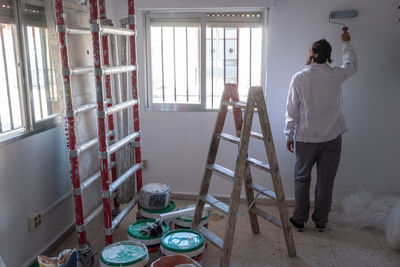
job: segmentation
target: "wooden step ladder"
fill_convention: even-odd
[[[192,228],[198,231],[223,251],[220,266],[229,266],[231,256],[242,185],[242,180],[244,180],[246,196],[251,227],[253,234],[258,234],[260,230],[257,216],[261,217],[282,229],[284,235],[289,256],[292,257],[296,256],[296,251],[288,215],[280,174],[263,92],[262,87],[250,87],[247,102],[239,102],[237,84],[226,84],[221,100],[220,107],[214,129],[202,183],[196,207]],[[203,208],[206,203],[228,215],[228,217],[223,240],[214,233],[200,225]],[[229,206],[208,194],[212,173],[233,181],[233,187]],[[219,144],[221,139],[239,145],[235,172],[215,163]],[[255,191],[277,201],[277,205],[279,209],[280,219],[257,207],[255,203],[254,191]],[[247,156],[250,137],[263,140],[269,164]],[[250,165],[271,174],[274,188],[273,192],[253,182],[250,170]],[[232,106],[236,132],[236,136],[222,132],[227,112],[228,106]],[[251,131],[254,109],[257,109],[262,133],[256,133]],[[242,109],[244,109],[244,119],[242,119]]]

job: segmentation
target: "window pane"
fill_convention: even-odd
[[[231,83],[238,84],[239,95],[241,101],[246,101],[248,92],[250,86],[260,85],[261,71],[261,61],[262,33],[261,28],[208,28],[207,31],[207,85],[207,98],[206,108],[218,108],[224,87],[224,83]]]
[[[152,81],[153,103],[200,103],[200,64],[199,27],[161,27],[151,26],[151,47],[152,69]]]
[[[47,118],[52,115],[60,112],[60,107],[57,96],[54,74],[50,52],[49,45],[44,8],[41,6],[31,5],[25,4],[24,17],[27,25],[26,27],[28,63],[29,70],[28,68],[30,86],[32,91],[34,120],[37,121]]]
[[[0,24],[0,56],[2,59],[0,63],[0,78],[2,82],[0,84],[0,133],[19,128],[22,126],[21,111],[19,89],[16,60],[15,47],[16,49],[15,32],[16,30],[14,25],[8,24]]]

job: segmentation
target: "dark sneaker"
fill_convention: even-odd
[[[319,232],[324,232],[326,228],[326,225],[324,224],[315,223],[316,230]]]
[[[295,230],[299,232],[303,232],[304,230],[304,224],[297,223],[293,218],[294,217],[290,217],[290,223],[294,226]]]

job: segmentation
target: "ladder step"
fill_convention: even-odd
[[[258,208],[253,206],[248,210],[263,218],[270,222],[276,226],[282,228],[282,224],[280,219],[272,215],[271,215],[267,212]]]
[[[85,223],[84,225],[86,226],[96,217],[102,212],[103,208],[103,206],[101,202],[99,206],[98,206],[91,212],[90,213],[85,219]]]
[[[248,156],[247,160],[249,164],[261,170],[271,173],[270,166],[270,165],[259,160],[249,157]]]
[[[212,164],[208,165],[207,164],[207,168],[213,171],[218,175],[224,178],[226,178],[231,181],[233,181],[234,177],[234,173],[233,171],[226,168],[218,164]]]
[[[91,32],[89,28],[67,28],[67,32],[68,34],[81,35],[87,35],[91,34]]]
[[[210,205],[225,213],[226,214],[230,213],[229,212],[229,206],[222,202],[217,199],[209,194],[207,194],[201,198]]]
[[[128,216],[127,215],[137,203],[138,199],[139,198],[134,197],[124,208],[112,221],[112,227],[114,231],[119,224],[120,224],[124,217]]]
[[[272,199],[276,199],[276,195],[275,192],[272,191],[259,185],[260,184],[253,183],[249,186],[254,190],[257,191],[266,196]]]
[[[222,139],[239,145],[240,143],[240,138],[226,133],[222,133],[217,136],[220,137]]]
[[[98,144],[98,137],[94,137],[96,138],[91,139],[86,142],[79,145],[77,150],[79,154],[83,152],[84,152],[97,144]],[[113,131],[109,132],[108,132],[106,136],[109,138],[109,137],[114,135],[116,133]]]
[[[111,26],[106,26],[102,25],[100,29],[100,33],[104,35],[108,34],[117,35],[129,36],[133,36],[137,33],[133,30],[127,29],[126,28],[122,28]]]
[[[250,136],[256,139],[258,139],[263,141],[263,136],[262,134],[257,132],[251,131]]]
[[[74,110],[74,113],[75,115],[86,111],[92,110],[97,108],[97,103],[89,103],[91,104],[87,104],[80,106]]]
[[[111,193],[118,189],[119,186],[121,185],[138,170],[141,168],[142,168],[142,163],[138,163],[134,165],[119,177],[110,185],[109,190]]]
[[[97,103],[95,102],[93,103],[91,103],[83,105],[80,106],[75,109],[74,110],[74,115],[76,115],[80,113],[96,109],[97,107]],[[110,100],[106,100],[104,103],[104,104],[108,104],[112,102]]]
[[[111,106],[105,109],[107,115],[114,113],[138,104],[138,100],[136,99],[132,99],[118,104],[116,105]]]
[[[91,139],[88,141],[78,146],[78,149],[79,153],[83,152],[94,146],[98,143],[98,137],[94,137],[96,138]]]
[[[134,71],[137,69],[136,66],[137,65],[123,65],[119,66],[115,66],[107,67],[103,67],[103,74],[106,75],[113,74],[124,73]]]
[[[196,228],[197,231],[201,233],[204,237],[210,241],[221,249],[223,249],[223,240],[215,234],[208,229],[201,225],[198,225]]]
[[[238,101],[225,101],[221,103],[226,106],[230,106],[238,108],[245,109],[247,107],[247,103],[246,102]]]
[[[81,186],[81,190],[82,192],[84,191],[90,186],[98,179],[101,177],[101,172],[99,171],[97,172],[86,179],[82,182]],[[110,170],[116,166],[115,162],[111,162],[109,165],[109,170]]]
[[[139,132],[135,132],[131,134],[118,141],[112,145],[108,147],[108,153],[111,154],[115,152],[121,148],[125,145],[129,143],[141,135],[140,134]]]
[[[87,74],[93,72],[94,69],[93,66],[86,66],[84,67],[76,67],[70,68],[70,75],[76,75]]]

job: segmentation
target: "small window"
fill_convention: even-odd
[[[237,83],[241,100],[246,100],[249,86],[261,85],[263,34],[263,12],[252,12],[250,13],[194,13],[172,14],[146,13],[147,67],[147,108],[152,110],[181,111],[198,111],[218,108],[225,83]]]
[[[59,99],[56,88],[54,72],[50,50],[47,26],[43,4],[43,0],[24,0],[18,1],[0,0],[0,58],[0,78],[2,82],[0,86],[0,142],[14,137],[16,133],[39,131],[56,126],[60,110]]]

